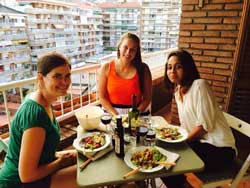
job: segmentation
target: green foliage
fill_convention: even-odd
[[[71,100],[71,95],[69,93],[65,95],[64,100],[67,101],[67,100]]]

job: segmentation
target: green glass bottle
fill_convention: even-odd
[[[137,103],[136,96],[134,93],[132,96],[132,107],[128,114],[129,126],[129,130],[131,135],[135,135],[136,133],[136,128],[140,126],[140,124],[139,113],[140,113],[137,107]]]

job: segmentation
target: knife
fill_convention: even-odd
[[[109,147],[103,150],[99,151],[98,151],[91,156],[89,156],[87,160],[83,162],[79,168],[80,168],[80,171],[82,171],[90,162],[95,160],[103,156],[111,151],[112,151],[113,147],[111,146],[109,146]]]
[[[86,160],[83,162],[79,168],[80,168],[80,171],[82,171],[93,159],[94,161],[94,157],[101,151],[96,152],[93,156],[91,156]]]
[[[123,178],[125,179],[132,175],[136,174],[138,171],[139,173],[139,171],[141,168],[141,166],[140,166],[136,168],[124,175]]]

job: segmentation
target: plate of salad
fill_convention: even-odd
[[[102,132],[88,132],[90,133],[86,133],[81,136],[80,137],[80,138],[75,139],[73,145],[75,148],[77,150],[83,153],[90,152],[96,152],[104,149],[108,146],[109,146],[111,139],[110,140],[110,135],[107,134]]]
[[[142,146],[134,148],[133,148],[127,151],[125,155],[124,160],[128,167],[135,169],[139,167],[142,167],[138,170],[141,172],[149,173],[158,171],[164,168],[164,165],[156,164],[156,162],[174,162],[178,159],[179,155],[175,153],[171,152],[168,151],[162,148],[155,146],[153,147]]]
[[[179,126],[171,125],[167,125],[169,126],[160,127],[156,129],[156,138],[162,141],[170,143],[177,143],[182,142],[186,140],[188,136],[188,132],[183,128]]]

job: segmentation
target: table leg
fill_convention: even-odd
[[[156,188],[156,183],[155,178],[151,179],[150,180],[151,188]]]

